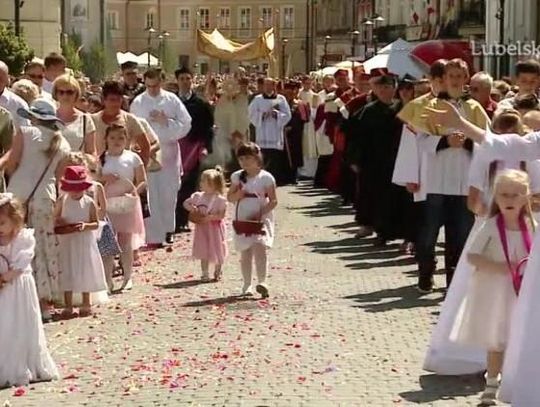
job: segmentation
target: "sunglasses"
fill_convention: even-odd
[[[76,91],[72,89],[59,89],[57,90],[56,91],[57,95],[61,96],[64,95],[71,96],[75,95]]]
[[[44,75],[40,74],[28,74],[27,76],[32,79],[44,79]]]

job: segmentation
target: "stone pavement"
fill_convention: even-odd
[[[355,241],[351,209],[339,207],[337,198],[305,185],[279,190],[278,235],[271,257],[270,300],[239,300],[235,297],[241,286],[237,255],[233,253],[226,266],[223,283],[198,284],[198,264],[189,260],[190,236],[182,236],[172,252],[161,250],[146,255],[147,266],[139,271],[133,291],[112,297],[110,302],[99,307],[97,317],[53,323],[45,326],[50,348],[61,369],[63,380],[33,385],[18,391],[25,394],[16,398],[14,389],[0,390],[0,403],[15,406],[306,406],[475,406],[482,387],[480,377],[454,378],[437,377],[421,370],[423,354],[442,299],[442,291],[421,298],[416,294],[413,261],[399,254],[399,245],[392,244],[382,251],[372,248],[372,240]],[[443,275],[436,279],[442,287]]]

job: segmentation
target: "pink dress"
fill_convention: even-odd
[[[226,232],[224,220],[212,221],[207,223],[195,225],[192,253],[193,259],[205,260],[214,264],[223,264],[228,254],[228,250],[226,240]],[[198,207],[202,213],[211,214],[217,214],[226,210],[227,202],[224,197],[216,194],[209,194],[202,192],[196,192],[191,197],[186,200],[186,203]]]

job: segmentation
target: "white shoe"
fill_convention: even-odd
[[[251,285],[247,286],[245,286],[242,288],[242,292],[241,296],[253,296],[253,290]]]
[[[126,280],[125,279],[119,291],[130,290],[133,288],[133,282],[131,278],[130,278]]]

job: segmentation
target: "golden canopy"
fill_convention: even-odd
[[[274,29],[270,28],[259,36],[255,41],[244,44],[235,42],[224,37],[222,33],[216,29],[209,34],[197,29],[197,47],[198,51],[207,55],[221,60],[236,61],[243,61],[264,58],[268,58],[273,52],[275,43],[274,34]]]

